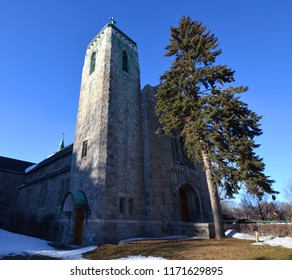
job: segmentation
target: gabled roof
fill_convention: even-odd
[[[33,165],[35,163],[20,160],[11,158],[4,157],[0,156],[0,170],[9,171],[20,172],[24,172],[26,168]]]
[[[50,156],[39,163],[34,165],[33,167],[26,170],[26,173],[34,172],[35,171],[42,167],[55,161],[71,153],[72,155],[73,148],[73,144],[69,145],[57,152],[51,155]]]

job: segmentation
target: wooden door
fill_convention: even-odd
[[[75,234],[75,244],[80,245],[82,244],[83,230],[84,212],[83,210],[77,210],[76,217]]]
[[[179,190],[179,194],[181,207],[181,211],[182,221],[189,221],[189,211],[188,206],[187,195],[186,191],[182,186]]]

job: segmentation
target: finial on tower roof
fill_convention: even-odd
[[[113,24],[113,25],[117,23],[115,19],[113,18],[115,17],[111,17],[108,19],[112,22],[110,23]]]

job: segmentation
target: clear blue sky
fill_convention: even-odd
[[[250,88],[243,98],[255,112],[263,116],[262,123],[263,135],[256,140],[262,145],[257,152],[263,158],[266,165],[266,174],[276,181],[274,187],[280,191],[287,181],[292,178],[292,152],[291,141],[292,137],[291,118],[292,91],[289,84],[292,79],[292,1],[288,0],[271,1],[267,0],[207,0],[203,1],[189,0],[105,1],[87,0],[11,0],[1,1],[0,8],[0,96],[1,100],[0,119],[1,132],[0,143],[0,155],[29,161],[38,162],[55,152],[60,141],[62,133],[65,133],[65,145],[73,143],[79,94],[81,74],[86,47],[103,26],[109,22],[108,18],[113,15],[117,21],[117,26],[138,43],[142,87],[147,84],[156,85],[159,81],[159,77],[168,67],[171,59],[163,56],[165,47],[169,41],[169,27],[177,25],[183,14],[204,23],[218,37],[223,53],[219,61],[235,70],[236,85],[246,85]]]

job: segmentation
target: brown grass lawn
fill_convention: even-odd
[[[219,240],[199,240],[184,239],[180,240],[164,240],[140,241],[115,245],[110,245],[110,244],[99,247],[96,250],[86,253],[84,257],[88,259],[105,260],[124,257],[132,255],[161,257],[173,260],[292,260],[292,249],[275,246],[263,245],[250,245],[255,242],[248,240],[231,239]]]

